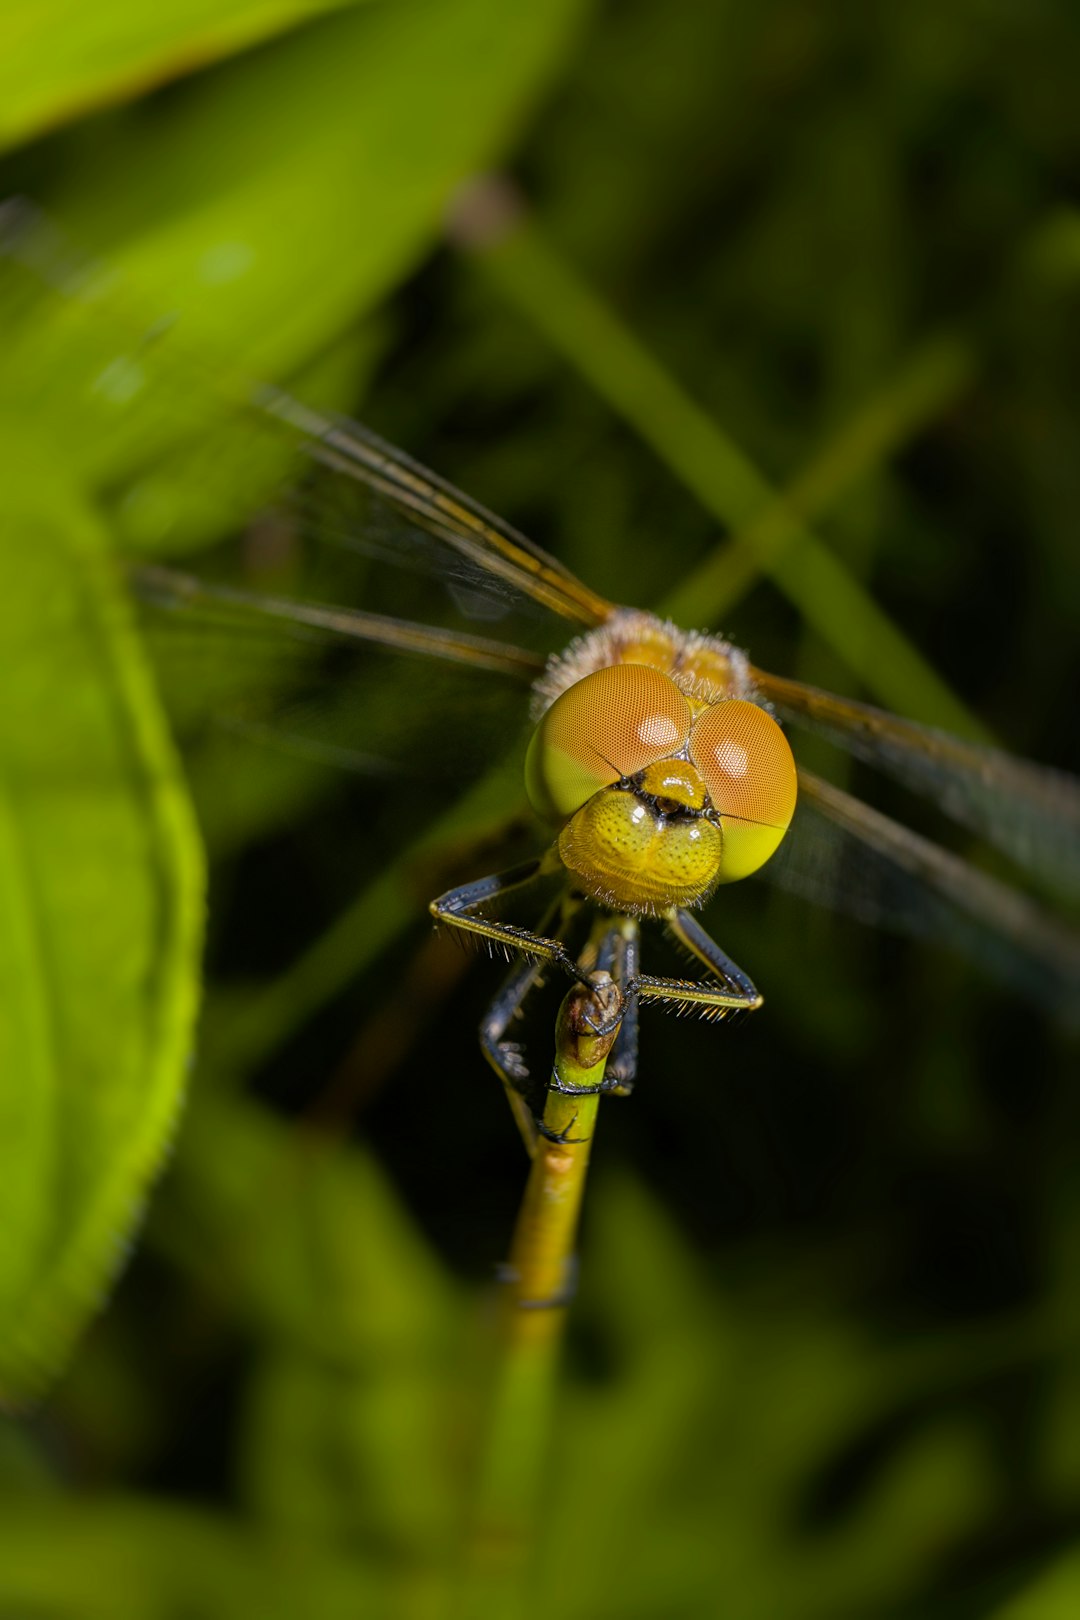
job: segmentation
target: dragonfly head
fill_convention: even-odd
[[[560,827],[559,856],[584,892],[605,905],[636,914],[701,903],[718,884],[750,875],[772,855],[788,829],[795,806],[796,770],[789,746],[776,720],[761,706],[743,698],[697,703],[668,676],[654,667],[626,663],[595,670],[562,692],[541,716],[526,758],[526,787],[535,809]]]

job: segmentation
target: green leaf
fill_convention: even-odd
[[[453,1298],[433,1256],[373,1159],[361,1149],[344,1149],[278,1121],[256,1106],[201,1096],[185,1134],[155,1235],[212,1289],[225,1289],[230,1307],[309,1353],[339,1362],[399,1357],[406,1346],[432,1345],[448,1322]]]
[[[352,1620],[363,1614],[392,1613],[384,1575],[375,1560],[363,1561],[353,1553],[321,1548],[302,1536],[262,1532],[234,1518],[112,1494],[53,1503],[5,1502],[0,1531],[0,1613],[49,1616],[51,1620],[180,1620],[180,1616],[213,1616],[215,1620],[296,1620]]]
[[[33,137],[87,111],[148,90],[252,45],[348,0],[173,0],[165,6],[141,7],[124,0],[88,7],[75,0],[53,0],[48,6],[31,2],[8,5],[0,15],[0,146],[5,147]]]
[[[48,199],[60,217],[153,299],[152,312],[179,311],[184,324],[213,334],[223,352],[270,380],[282,377],[388,292],[418,262],[439,231],[444,207],[461,181],[500,155],[563,54],[582,0],[545,0],[527,7],[507,7],[498,0],[413,0],[349,10],[207,75],[149,121],[139,116],[139,140],[132,139],[135,114],[72,133],[62,188]]]
[[[252,1511],[287,1532],[300,1519],[311,1533],[342,1539],[366,1535],[410,1554],[417,1567],[450,1529],[458,1509],[454,1439],[461,1417],[462,1317],[459,1300],[385,1174],[361,1145],[340,1145],[278,1121],[249,1103],[225,1103],[204,1093],[192,1113],[169,1185],[155,1213],[153,1234],[194,1277],[207,1283],[250,1328],[259,1326],[259,1350],[239,1441],[239,1482]]]
[[[1072,1620],[1080,1610],[1080,1552],[1073,1550],[1052,1565],[1017,1597],[1000,1608],[993,1611],[993,1620]]]
[[[0,716],[0,1139],[0,1397],[13,1401],[34,1393],[59,1365],[118,1268],[176,1120],[191,1040],[201,928],[202,864],[192,818],[98,526],[31,442],[6,429],[3,439],[17,473],[0,493],[0,541],[5,587],[0,604],[5,690]]]
[[[124,487],[124,534],[142,548],[177,544],[177,532],[220,533],[223,492],[232,522],[265,496],[283,474],[279,439],[240,421],[252,380],[285,382],[322,355],[416,265],[436,238],[450,194],[468,175],[497,158],[559,60],[582,0],[551,0],[519,10],[488,0],[418,0],[414,4],[374,6],[335,16],[206,75],[147,115],[140,110],[80,126],[56,143],[61,182],[39,199],[61,228],[9,226],[0,267],[0,343],[6,356],[0,397],[42,427],[70,466],[95,487]],[[148,464],[175,452],[178,464],[147,475]]]
[[[168,1185],[155,1209],[149,1241],[213,1296],[222,1315],[257,1346],[238,1442],[238,1482],[249,1511],[287,1535],[301,1525],[307,1534],[340,1544],[365,1538],[394,1549],[404,1581],[422,1572],[434,1544],[444,1544],[458,1518],[462,1390],[466,1312],[389,1180],[363,1146],[335,1142],[292,1122],[282,1123],[249,1102],[222,1102],[218,1093],[202,1091],[191,1114]]]

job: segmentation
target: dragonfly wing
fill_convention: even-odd
[[[344,608],[313,601],[299,601],[252,591],[168,567],[147,564],[133,566],[129,573],[135,589],[147,604],[185,615],[191,628],[202,618],[208,627],[216,622],[218,630],[234,615],[238,628],[281,626],[295,638],[312,642],[316,636],[348,645],[360,643],[486,670],[524,682],[532,682],[544,668],[544,658],[526,649],[466,631],[456,631],[357,609]]]
[[[269,596],[156,565],[138,565],[132,572],[147,643],[165,685],[181,710],[238,731],[247,729],[241,717],[247,715],[260,735],[267,736],[272,713],[288,719],[284,730],[299,737],[301,720],[309,733],[339,747],[343,764],[353,750],[358,758],[389,761],[407,754],[411,735],[432,722],[450,726],[450,710],[464,711],[465,723],[479,743],[489,710],[516,715],[519,725],[527,714],[527,690],[543,662],[536,654],[492,639],[364,612]],[[463,764],[470,751],[466,738],[452,744]],[[373,754],[370,739],[380,734],[379,750]]]
[[[290,825],[318,801],[359,795],[356,844],[369,842],[375,828],[384,854],[422,836],[464,793],[497,770],[503,785],[494,796],[500,817],[517,811],[525,800],[519,758],[529,717],[527,669],[504,663],[498,643],[476,640],[484,656],[462,638],[347,611],[342,612],[245,594],[227,587],[219,590],[170,570],[159,570],[140,584],[144,640],[186,758],[205,829],[216,854],[274,827]],[[144,600],[152,578],[153,600]]]
[[[258,397],[264,409],[301,432],[308,454],[318,464],[362,484],[478,568],[496,577],[563,617],[590,627],[606,621],[615,606],[583,584],[564,565],[499,517],[360,424],[342,419],[323,418],[277,390],[260,390]]]
[[[220,356],[208,354],[184,332],[182,317],[144,318],[133,297],[104,266],[77,251],[53,224],[30,205],[17,201],[0,206],[0,327],[7,387],[26,413],[38,399],[51,423],[71,421],[73,465],[114,499],[125,531],[139,549],[166,550],[220,538],[295,483],[284,512],[295,530],[398,565],[409,574],[440,575],[457,609],[468,617],[499,618],[511,604],[530,603],[583,627],[603,622],[614,608],[531,540],[359,424],[312,410],[278,389],[254,384]]]
[[[841,699],[814,688],[756,670],[753,676],[760,692],[784,719],[807,727],[934,801],[955,820],[971,829],[1056,890],[1080,895],[1080,782],[1066,774],[1013,758],[1002,751],[973,744],[858,702]]]
[[[811,773],[800,770],[800,802],[790,835],[763,871],[764,877],[809,899],[878,926],[939,941],[973,959],[1016,994],[1039,1003],[1071,1026],[1080,1025],[1080,937],[1023,895]]]

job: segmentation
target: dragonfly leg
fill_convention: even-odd
[[[558,938],[534,932],[522,926],[501,921],[484,914],[484,907],[532,884],[536,879],[548,876],[558,869],[548,855],[501,873],[480,879],[450,891],[431,902],[429,908],[436,921],[485,941],[493,948],[501,948],[506,954],[519,953],[536,962],[550,962],[575,981],[581,978],[579,966]]]
[[[534,1157],[540,1133],[537,1115],[529,1103],[530,1077],[519,1043],[505,1039],[508,1028],[550,962],[576,981],[583,972],[556,934],[534,931],[486,916],[481,908],[531,886],[539,878],[560,871],[546,856],[499,874],[489,876],[451,891],[431,903],[431,913],[439,921],[525,958],[513,968],[480,1025],[481,1049],[501,1081],[527,1151]],[[542,918],[541,928],[547,931],[558,917],[560,928],[564,928],[575,905],[564,892]]]
[[[503,1039],[507,1030],[543,971],[543,963],[526,958],[515,966],[487,1011],[480,1026],[480,1040],[482,1051],[501,1081],[520,1133],[530,1157],[535,1156],[539,1132],[535,1115],[527,1100],[530,1078],[519,1043]]]
[[[607,1064],[605,1079],[605,1087],[616,1095],[630,1095],[636,1077],[638,1057],[638,1002],[636,994],[625,994],[638,980],[640,964],[640,931],[637,918],[619,918],[618,947],[611,972],[625,995],[622,1023]]]
[[[615,1042],[608,1062],[605,1080],[605,1089],[618,1096],[628,1096],[632,1092],[637,1073],[638,1053],[638,1016],[636,995],[628,998],[621,1028]]]
[[[754,1010],[762,1004],[763,998],[747,975],[729,958],[691,915],[681,908],[674,908],[664,918],[669,933],[679,944],[708,970],[713,978],[700,981],[639,975],[634,984],[638,997],[645,1002],[655,1002],[679,1013],[697,1010],[707,1017],[723,1017],[729,1012]]]

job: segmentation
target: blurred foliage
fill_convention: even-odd
[[[18,536],[21,550],[4,602],[4,643],[13,675],[2,714],[6,782],[3,868],[6,1013],[3,1023],[4,1119],[10,1158],[3,1184],[4,1251],[0,1267],[0,1386],[12,1391],[37,1382],[40,1362],[51,1371],[101,1292],[103,1269],[110,1270],[175,1123],[195,1001],[191,969],[201,938],[201,868],[193,820],[117,593],[99,527],[32,441],[21,443],[10,423],[4,439],[27,479],[10,481],[3,494],[3,531]]]
[[[165,1149],[190,1061],[202,897],[189,813],[155,699],[154,674],[106,552],[199,548],[256,508],[283,474],[281,449],[231,434],[236,400],[252,374],[353,411],[533,533],[600,590],[638,604],[714,602],[758,664],[846,691],[885,657],[879,622],[917,648],[945,691],[1015,750],[1075,769],[1080,598],[1075,174],[1080,25],[1068,0],[820,8],[801,1],[502,7],[489,0],[370,0],[354,6],[96,7],[44,27],[40,9],[11,2],[0,17],[0,192],[32,195],[71,242],[116,271],[0,307],[4,654],[0,1048],[0,1381],[13,1399],[42,1386],[110,1281]],[[574,1615],[1057,1620],[1080,1610],[1080,1188],[1074,1049],[1000,986],[932,947],[875,937],[750,884],[725,893],[709,924],[765,991],[767,1007],[736,1031],[645,1021],[641,1082],[631,1101],[604,1103],[552,1466],[560,1486],[540,1527],[536,1609]],[[56,1389],[0,1433],[0,1613],[69,1616],[442,1614],[485,1405],[489,1268],[504,1250],[525,1170],[512,1123],[476,1052],[474,1028],[496,975],[427,942],[425,897],[506,857],[490,846],[514,761],[456,798],[417,771],[390,783],[298,757],[198,734],[186,761],[212,868],[204,1008],[189,1103],[135,1258]],[[559,280],[439,243],[446,205],[461,182],[498,164],[515,176],[557,265],[570,265],[666,380],[645,403],[602,386],[602,357]],[[747,470],[790,503],[854,606],[792,588],[782,553],[763,571],[736,475]],[[671,428],[681,388],[730,458],[698,463],[727,503],[730,546],[685,468],[641,450],[644,419]],[[398,679],[417,716],[414,767],[435,759],[447,684],[424,672]],[[230,672],[239,684],[267,679],[258,647],[234,645]],[[934,696],[889,665],[897,703],[923,713]],[[494,709],[464,748],[482,754],[499,730]],[[371,717],[392,717],[393,691],[373,686]]]

